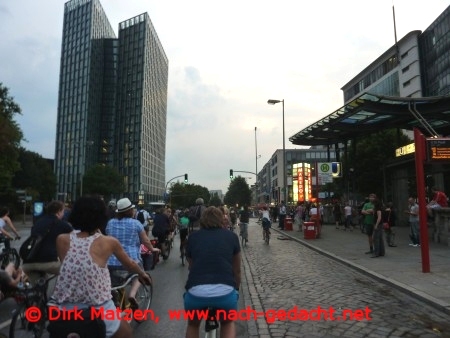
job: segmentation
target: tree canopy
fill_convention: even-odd
[[[204,200],[205,204],[209,204],[210,200],[210,195],[209,190],[205,187],[199,185],[191,184],[180,183],[176,183],[171,186],[170,191],[168,203],[170,204],[172,208],[186,208],[194,205],[197,198],[201,198]]]
[[[238,176],[231,180],[227,193],[226,192],[224,199],[224,203],[231,206],[235,206],[236,204],[240,206],[245,205],[251,205],[251,190],[244,177]]]
[[[20,143],[23,139],[23,134],[18,124],[14,119],[17,114],[21,114],[21,110],[18,104],[15,103],[13,97],[9,96],[9,89],[0,82],[0,200],[4,198],[4,194],[8,194],[12,188],[12,180],[15,173],[21,167],[18,160]]]
[[[97,164],[86,171],[86,172],[83,178],[83,194],[98,194],[104,196],[105,200],[108,200],[119,194],[123,193],[125,190],[123,176],[113,167],[101,164]]]

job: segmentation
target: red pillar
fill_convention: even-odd
[[[424,167],[424,163],[426,159],[426,141],[424,135],[416,128],[414,128],[415,157],[417,192],[419,208],[420,241],[421,246],[422,266],[422,272],[426,273],[430,272],[429,243],[428,240],[427,212],[426,209],[425,188]]]

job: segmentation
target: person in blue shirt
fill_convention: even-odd
[[[117,217],[109,220],[105,229],[106,234],[114,237],[118,239],[128,256],[142,268],[143,268],[143,264],[140,251],[140,245],[142,244],[152,252],[159,252],[160,250],[153,247],[149,239],[142,223],[134,218],[135,207],[128,198],[122,198],[117,203]],[[117,274],[120,275],[125,269],[117,258],[113,254],[108,260],[108,267],[113,275]],[[137,303],[135,297],[140,284],[139,280],[135,279],[128,294],[129,300],[133,307],[137,308]]]
[[[185,310],[201,310],[210,307],[226,311],[237,310],[238,292],[241,281],[241,254],[239,240],[236,234],[223,227],[223,215],[219,208],[210,206],[204,211],[200,219],[200,230],[190,234],[186,250],[186,255],[189,266],[189,275],[185,286],[184,303]],[[235,323],[227,318],[221,317],[220,337],[236,337]],[[186,332],[186,338],[199,337],[200,318],[189,320]]]

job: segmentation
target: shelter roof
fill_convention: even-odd
[[[289,138],[292,143],[298,145],[329,145],[343,142],[385,129],[395,128],[411,130],[418,127],[427,136],[435,136],[435,132],[448,135],[450,131],[450,96],[428,97],[423,98],[395,97],[377,95],[365,93],[351,101],[344,106],[318,121],[305,128]]]

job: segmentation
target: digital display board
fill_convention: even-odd
[[[433,162],[437,161],[442,162],[450,162],[450,138],[433,138],[431,139],[426,139],[427,149],[427,157],[428,161],[433,161]]]

